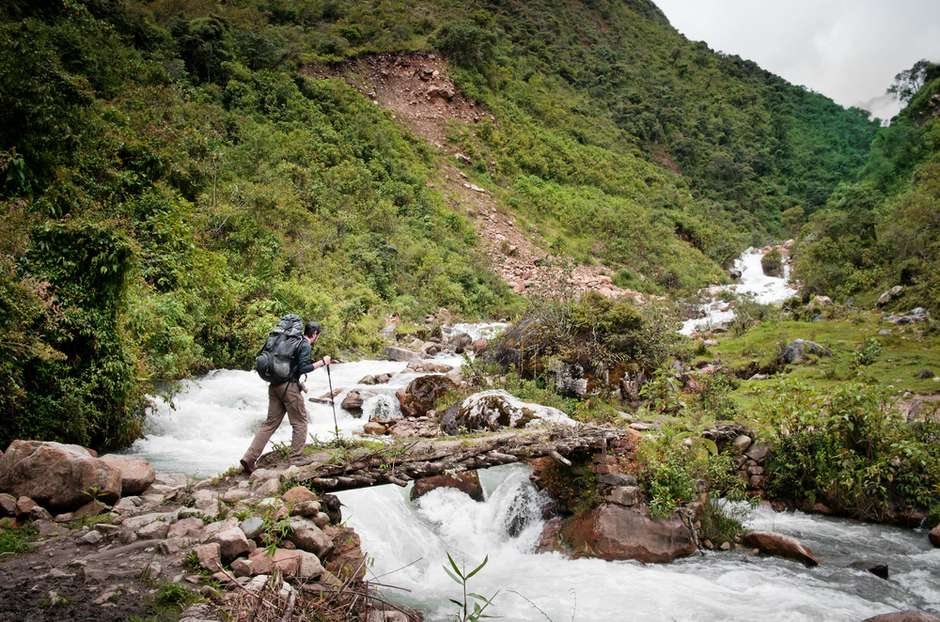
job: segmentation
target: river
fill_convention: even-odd
[[[916,607],[940,613],[940,549],[932,548],[924,532],[796,513],[777,513],[761,507],[747,521],[751,528],[772,530],[797,536],[821,558],[823,564],[811,570],[788,560],[753,557],[740,552],[711,552],[664,565],[568,559],[557,553],[533,553],[542,525],[539,494],[529,482],[527,466],[515,465],[481,471],[487,500],[480,503],[453,489],[435,490],[412,504],[407,489],[387,486],[340,493],[346,520],[361,536],[365,550],[374,558],[369,577],[402,589],[386,588],[387,597],[423,610],[430,621],[451,619],[448,600],[460,591],[441,569],[448,552],[471,566],[488,554],[489,565],[472,580],[472,590],[489,595],[499,590],[492,612],[509,621],[543,620],[596,622],[610,620],[638,621],[857,621],[878,613]],[[160,470],[203,476],[214,474],[236,464],[266,412],[266,386],[252,371],[218,370],[198,379],[184,381],[171,401],[155,398],[148,414],[145,437],[135,443],[130,452],[144,456]],[[332,366],[333,387],[389,395],[415,377],[401,362],[366,360]],[[776,302],[789,288],[785,279],[769,280],[760,270],[760,252],[749,251],[738,261],[742,276],[734,291],[751,291],[759,301]],[[334,433],[331,407],[309,402],[312,435],[327,441]],[[357,418],[337,408],[337,422],[344,437],[360,432],[369,415]],[[307,377],[308,395],[319,396],[328,392],[327,375],[320,369]],[[889,565],[891,576],[887,581],[848,565],[856,561]],[[360,385],[357,381],[367,374],[396,373],[389,385]],[[477,336],[498,329],[498,325],[465,325],[458,328]],[[286,420],[272,440],[288,444],[291,432]],[[505,526],[514,519],[528,525],[515,537],[510,537]],[[440,359],[457,365],[460,359]]]

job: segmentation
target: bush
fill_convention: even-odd
[[[761,263],[762,269],[765,275],[779,277],[783,276],[783,258],[779,250],[775,248],[772,249],[761,257]]]
[[[497,40],[495,33],[490,29],[484,28],[470,20],[459,20],[444,25],[435,32],[430,41],[433,46],[459,65],[479,69],[485,69],[492,61]]]

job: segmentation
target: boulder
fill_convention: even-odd
[[[251,566],[251,572],[256,575],[261,574],[270,574],[277,567],[284,576],[296,576],[300,571],[303,558],[303,551],[279,548],[275,550],[273,555],[269,555],[265,548],[258,548],[250,555],[248,560]]]
[[[290,520],[291,532],[289,540],[300,549],[315,554],[321,559],[330,552],[333,546],[333,542],[313,521],[300,517],[294,517]]]
[[[181,519],[172,524],[169,529],[167,535],[168,538],[176,538],[193,536],[197,536],[200,532],[203,526],[203,521],[197,517],[190,517]]]
[[[253,548],[252,543],[247,538],[242,529],[238,527],[233,527],[217,532],[208,539],[208,543],[218,543],[220,550],[220,555],[223,561],[228,562],[245,553],[250,552]]]
[[[456,333],[448,339],[448,345],[453,348],[455,352],[460,353],[473,344],[473,339],[468,333]]]
[[[384,374],[368,375],[364,377],[359,380],[358,384],[368,385],[385,384],[389,382],[393,374],[385,373]]]
[[[317,495],[304,486],[294,486],[285,492],[280,498],[288,505],[295,505],[307,502],[316,502],[318,498]]]
[[[120,514],[124,514],[132,512],[142,505],[143,501],[141,497],[137,496],[130,496],[128,497],[123,497],[113,506],[112,510]]]
[[[452,418],[444,418],[448,422],[444,432],[451,434],[457,433],[461,428],[472,430],[484,429],[496,430],[502,427],[520,428],[535,423],[543,422],[574,426],[576,422],[558,409],[522,401],[503,390],[490,390],[474,394],[466,398],[460,405]]]
[[[940,547],[940,523],[931,529],[928,535],[929,540],[934,547]]]
[[[538,542],[536,546],[536,552],[564,552],[564,548],[561,542],[561,534],[564,524],[562,517],[554,517],[545,522]]]
[[[403,417],[400,409],[398,399],[392,395],[380,394],[368,398],[364,401],[362,409],[364,415],[368,417],[369,421],[385,425]]]
[[[122,496],[138,495],[144,492],[156,479],[155,469],[145,460],[122,455],[108,454],[99,459],[115,468],[120,472],[122,485]]]
[[[810,549],[792,537],[773,532],[759,531],[752,531],[744,536],[743,542],[746,546],[757,549],[765,554],[782,557],[798,561],[809,567],[817,566],[819,562]]]
[[[751,437],[742,434],[738,436],[732,441],[732,446],[735,454],[741,454],[748,450],[752,443]]]
[[[438,399],[450,391],[456,389],[454,382],[445,376],[433,375],[419,376],[413,380],[403,389],[396,392],[402,414],[406,417],[420,417],[426,415],[434,406]]]
[[[264,524],[264,520],[259,516],[250,516],[242,521],[239,526],[247,538],[254,540],[261,535]]]
[[[466,471],[454,475],[446,474],[423,478],[415,481],[410,494],[411,500],[415,500],[434,489],[448,487],[462,491],[476,501],[484,501],[484,494],[477,471]]]
[[[930,317],[929,311],[922,307],[917,307],[912,309],[906,314],[893,314],[886,317],[885,320],[892,323],[900,325],[912,324],[927,321]]]
[[[883,614],[865,619],[863,622],[940,622],[940,618],[931,614],[915,610],[907,610],[896,612]]]
[[[0,459],[0,489],[17,496],[28,496],[48,509],[57,512],[74,510],[92,499],[91,492],[100,501],[112,504],[121,496],[122,488],[120,471],[102,460],[91,456],[84,447],[52,442],[14,440]]]
[[[365,424],[362,431],[366,434],[375,435],[382,435],[386,434],[387,430],[386,426],[380,423],[371,421]]]
[[[17,498],[7,493],[0,493],[0,516],[16,516],[17,512]]]
[[[420,360],[422,357],[419,353],[403,348],[395,346],[387,346],[384,351],[385,357],[388,360],[399,362],[408,362]],[[370,383],[362,383],[366,385]]]
[[[574,557],[595,557],[607,560],[620,560],[631,559],[647,563],[665,563],[694,553],[697,549],[688,529],[678,517],[661,520],[653,520],[636,509],[614,504],[603,504],[587,512],[572,517],[563,527],[562,535]]]
[[[897,285],[882,293],[878,298],[877,305],[880,307],[887,305],[893,300],[901,296],[905,287]]]
[[[628,507],[636,505],[640,499],[640,490],[638,486],[618,486],[611,489],[604,497],[605,501],[619,505]]]
[[[438,373],[445,374],[453,370],[453,366],[435,361],[417,361],[408,363],[407,370],[422,373]]]
[[[342,527],[328,527],[324,531],[332,540],[334,547],[323,563],[326,569],[344,581],[354,577],[361,580],[364,576],[366,569],[366,559],[361,549],[361,543],[358,534],[350,528]]]
[[[364,399],[360,391],[352,390],[346,394],[341,403],[341,408],[353,414],[361,414]]]
[[[201,566],[211,572],[217,572],[221,567],[220,545],[216,543],[210,543],[206,544],[201,544],[195,547],[194,551]]]
[[[796,339],[786,345],[780,354],[779,359],[782,363],[789,364],[797,364],[806,361],[809,355],[820,356],[831,356],[831,351],[817,343],[808,340],[800,339]]]

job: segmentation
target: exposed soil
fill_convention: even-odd
[[[447,61],[433,54],[377,54],[330,66],[308,66],[302,70],[303,74],[321,77],[340,76],[391,114],[394,118],[431,145],[442,155],[439,176],[431,183],[445,195],[454,210],[463,213],[473,222],[492,267],[515,292],[530,295],[574,295],[592,290],[609,297],[629,297],[642,304],[644,296],[638,292],[614,286],[611,270],[603,266],[572,265],[570,261],[546,252],[547,244],[535,234],[523,230],[510,213],[500,207],[491,190],[473,183],[457,165],[471,162],[449,145],[446,136],[448,123],[454,121],[465,124],[477,123],[485,119],[497,122],[491,113],[463,96],[450,78]]]

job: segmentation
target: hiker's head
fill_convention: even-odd
[[[317,340],[321,333],[321,325],[317,322],[311,321],[307,321],[304,326],[304,335],[308,340],[311,344]]]

